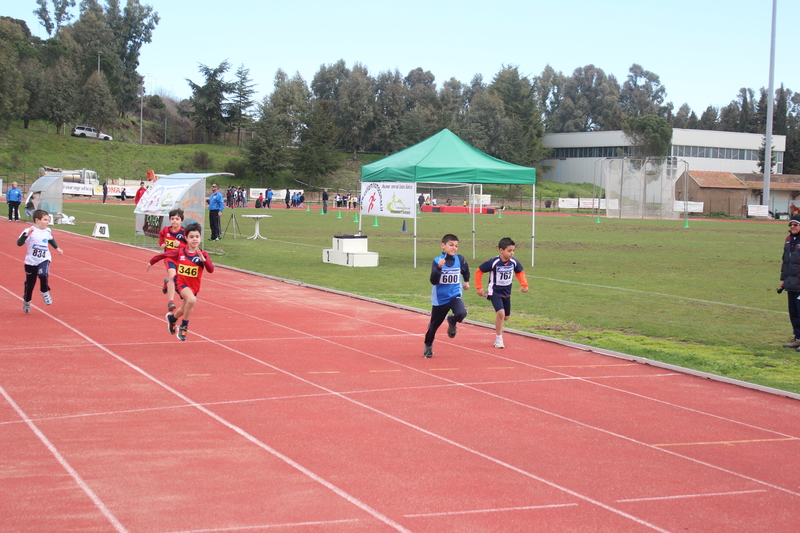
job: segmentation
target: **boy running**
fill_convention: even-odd
[[[465,258],[458,253],[458,237],[452,234],[445,234],[442,239],[440,244],[442,251],[441,255],[433,259],[430,280],[432,286],[432,305],[431,318],[424,342],[424,357],[429,358],[433,356],[432,345],[436,332],[446,317],[449,325],[447,333],[450,338],[455,338],[457,331],[457,324],[463,321],[467,315],[467,311],[462,299],[462,277],[464,291],[469,289],[470,272]],[[452,309],[452,315],[447,316]]]
[[[521,285],[520,292],[528,292],[529,288],[527,280],[521,264],[513,258],[515,251],[515,242],[507,237],[501,239],[498,244],[499,252],[498,256],[481,264],[476,272],[476,279],[475,283],[478,296],[485,297],[491,301],[496,312],[495,326],[496,330],[495,348],[504,348],[503,338],[504,322],[509,319],[511,308],[511,291],[513,276],[517,277]],[[483,273],[490,273],[488,286],[485,292],[482,286],[482,279]]]
[[[184,218],[184,211],[181,209],[175,209],[169,212],[169,217],[170,225],[161,229],[159,233],[159,245],[163,251],[173,250],[177,250],[181,244],[186,242],[184,229],[182,225]],[[165,264],[167,270],[168,276],[164,278],[164,284],[161,291],[168,296],[168,311],[172,312],[177,308],[174,302],[175,294],[175,287],[174,280],[177,270],[177,266],[174,260],[166,259]]]
[[[175,334],[177,324],[179,319],[183,319],[177,330],[179,340],[185,341],[191,314],[196,303],[204,269],[210,273],[214,272],[214,266],[206,251],[198,249],[202,239],[201,232],[201,227],[199,223],[191,223],[185,229],[186,244],[182,242],[177,250],[168,250],[151,258],[147,270],[154,264],[162,260],[169,258],[174,260],[177,267],[177,273],[175,279],[176,290],[182,299],[182,306],[174,313],[167,313],[168,330],[170,334]]]
[[[34,225],[23,231],[18,238],[17,245],[22,246],[27,244],[27,251],[24,263],[26,278],[24,286],[23,311],[29,313],[31,305],[31,297],[38,277],[41,292],[45,305],[52,305],[49,283],[49,268],[52,258],[49,246],[53,247],[59,254],[63,254],[63,250],[56,243],[49,228],[50,216],[45,210],[36,210],[33,214]]]

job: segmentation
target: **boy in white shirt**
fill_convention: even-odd
[[[56,243],[49,228],[50,216],[45,210],[36,210],[33,214],[34,225],[23,231],[16,242],[18,246],[28,245],[24,265],[26,276],[23,301],[23,312],[30,313],[31,298],[38,277],[41,292],[46,305],[53,304],[48,281],[49,275],[49,268],[52,256],[49,247],[52,246],[59,254],[63,254],[63,250]]]

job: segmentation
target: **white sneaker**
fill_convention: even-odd
[[[51,296],[50,295],[49,291],[47,292],[42,293],[43,298],[46,305],[51,305],[53,301]]]
[[[504,344],[502,339],[496,339],[493,346],[494,346],[494,348],[502,349],[504,348]]]

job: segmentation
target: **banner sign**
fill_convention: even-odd
[[[188,182],[165,186],[155,182],[144,194],[135,208],[134,212],[152,215],[168,215],[169,213],[183,197],[184,193],[195,182]],[[179,205],[176,207],[184,207]]]
[[[769,210],[767,205],[748,205],[748,216],[763,217],[769,217]]]
[[[360,213],[366,215],[407,218],[415,218],[416,200],[415,196],[416,190],[415,183],[395,182],[361,182]]]
[[[704,202],[694,202],[674,201],[673,212],[683,212],[685,211],[691,213],[703,213]]]
[[[92,196],[94,193],[94,186],[90,184],[72,183],[64,182],[62,186],[62,193],[75,195]]]
[[[562,209],[578,209],[579,205],[579,199],[575,198],[558,198],[558,207]]]

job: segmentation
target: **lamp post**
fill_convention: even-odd
[[[145,91],[144,81],[144,77],[143,77],[139,87],[140,103],[140,145],[143,141],[143,98]]]

